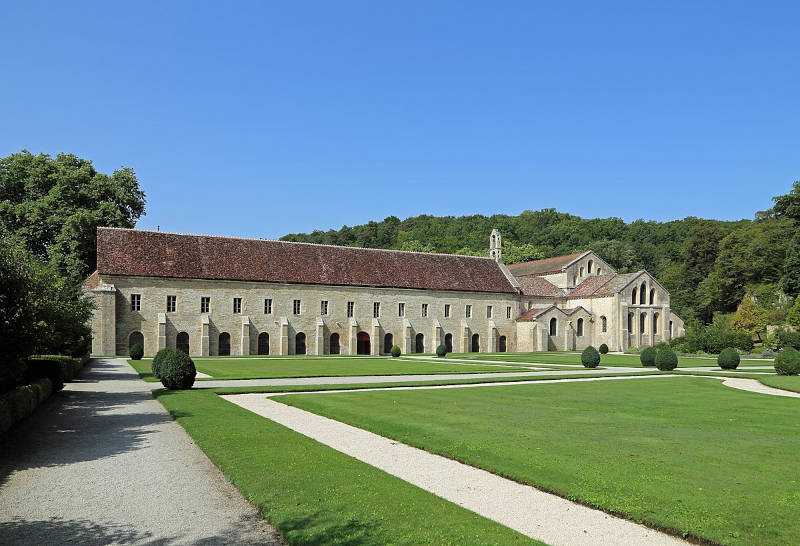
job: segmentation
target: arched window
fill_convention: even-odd
[[[424,334],[418,332],[415,338],[415,352],[418,353],[424,353]]]
[[[549,326],[549,335],[552,336],[556,336],[557,334],[557,320],[554,316],[550,321]]]
[[[592,272],[593,262],[592,260],[589,260],[587,264],[587,272],[590,276]]]
[[[471,351],[474,352],[479,352],[480,347],[479,342],[479,334],[476,333],[472,335],[471,342]]]
[[[642,334],[646,333],[646,320],[647,316],[646,313],[642,313],[640,316],[639,333],[643,333]]]
[[[584,268],[582,267],[580,267],[580,275],[578,275],[582,278],[584,275]]]
[[[357,333],[357,354],[367,355],[371,354],[371,348],[370,337],[368,333],[362,331]]]
[[[444,340],[444,344],[446,348],[448,353],[452,352],[453,348],[452,343],[452,337],[453,337],[451,333],[447,333],[445,336]]]
[[[634,333],[633,330],[633,313],[629,313],[628,316],[628,332],[630,333]]]
[[[333,333],[330,337],[330,354],[340,354],[340,337],[338,333]]]
[[[577,276],[573,276],[573,286],[576,286],[577,284]]]
[[[635,305],[637,302],[637,289],[635,288],[633,288],[632,295],[631,303]]]
[[[144,350],[144,337],[142,333],[138,331],[133,331],[129,336],[129,349],[135,345],[141,345]]]
[[[188,355],[189,353],[189,337],[188,333],[184,332],[177,333],[176,342],[176,349],[181,351]]]
[[[645,283],[642,283],[640,289],[640,304],[646,304],[646,287]]]
[[[577,321],[577,336],[583,336],[584,334],[584,323],[583,318],[579,318]]]
[[[651,288],[649,295],[649,304],[652,305],[654,304],[655,300],[655,288]]]
[[[659,331],[659,313],[654,313],[652,319],[652,333],[657,334]]]
[[[500,336],[498,342],[498,351],[501,352],[506,352],[507,348],[507,343],[506,336]]]
[[[669,328],[671,338],[674,335],[673,330],[673,321],[669,321]]]
[[[601,319],[601,330],[603,333],[607,332],[607,320],[605,316],[602,316]]]
[[[598,268],[597,271],[597,276],[599,276],[603,273],[602,272],[601,268]]]
[[[306,335],[302,332],[298,332],[295,337],[295,354],[300,355],[306,355]]]
[[[393,336],[391,333],[387,333],[384,337],[384,348],[383,352],[387,354],[391,352],[391,349],[393,345]]]
[[[226,356],[230,355],[230,334],[226,332],[219,333],[218,342],[218,355],[222,356]]]
[[[265,332],[261,332],[258,337],[257,350],[257,355],[270,355],[270,341],[269,334]]]

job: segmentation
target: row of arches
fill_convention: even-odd
[[[556,317],[551,317],[549,324],[549,335],[554,337],[558,335],[558,321]],[[580,337],[584,336],[584,318],[578,318],[576,322],[576,335]],[[605,332],[605,317],[602,317],[604,330]]]
[[[634,287],[632,291],[631,304],[637,304],[643,305],[648,304],[648,296],[646,284],[643,282],[639,288]],[[655,288],[651,288],[649,292],[649,305],[653,305],[656,301],[656,293]]]
[[[654,334],[659,334],[660,318],[660,314],[656,312],[652,316],[651,324],[652,328],[650,332]],[[646,333],[647,319],[647,313],[641,313],[639,317],[639,328],[638,333]],[[634,332],[633,328],[634,324],[634,313],[628,313],[628,332],[632,335]]]

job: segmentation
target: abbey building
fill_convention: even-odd
[[[142,343],[147,356],[163,348],[177,348],[196,356],[270,354],[385,354],[395,344],[405,353],[431,353],[442,343],[455,352],[480,352],[577,350],[606,343],[612,351],[657,343],[682,334],[683,321],[670,310],[670,294],[646,271],[620,274],[592,251],[506,266],[502,260],[502,235],[495,229],[490,236],[489,258],[347,247],[264,240],[176,234],[117,228],[98,228],[97,269],[84,283],[84,291],[94,298],[93,354],[127,354],[131,344]]]

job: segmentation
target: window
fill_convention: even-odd
[[[379,318],[380,316],[380,303],[378,302],[374,302],[373,307],[373,317],[375,318]]]
[[[320,314],[325,317],[328,313],[328,301],[326,300],[322,300],[321,302],[320,309]]]
[[[554,316],[550,321],[549,326],[549,335],[552,336],[556,336],[557,334],[557,320]]]
[[[597,276],[599,276],[603,273],[602,272],[601,268],[598,268],[597,271]]]
[[[139,294],[131,294],[131,311],[138,312],[141,310],[141,295]]]
[[[643,304],[642,305],[646,304],[646,287],[645,283],[642,283],[640,289],[640,304]]]
[[[210,311],[210,297],[201,297],[201,301],[200,310],[201,313],[209,313]]]
[[[467,318],[471,318],[471,305],[466,305],[465,308],[465,317]]]
[[[587,272],[590,276],[592,272],[593,262],[592,260],[589,260],[587,264]]]
[[[398,303],[398,315],[399,317],[403,317],[405,314],[405,303],[401,303]]]
[[[301,300],[297,299],[293,300],[293,314],[296,315],[300,315],[301,313]]]
[[[580,269],[580,274],[578,275],[582,278],[584,275],[584,269],[582,266]]]
[[[643,334],[646,333],[646,321],[647,317],[646,313],[641,313],[640,318],[639,333]]]
[[[605,316],[602,316],[601,319],[601,330],[603,333],[607,332],[607,320]]]
[[[653,288],[651,288],[649,295],[649,304],[652,305],[654,304],[655,298],[655,289]]]
[[[512,308],[511,306],[507,306],[506,311],[506,317],[507,319],[511,319],[512,313]]]
[[[422,305],[422,309],[421,314],[423,318],[428,316],[428,305],[427,303],[423,303]]]
[[[487,306],[486,315],[487,319],[491,319],[493,315],[493,306],[489,305]]]
[[[631,303],[635,305],[637,302],[637,289],[635,288],[633,288],[632,294]]]
[[[450,316],[450,304],[445,304],[444,307],[444,316],[445,318],[449,318]]]
[[[347,305],[347,317],[349,318],[354,316],[354,302],[348,300]]]
[[[264,313],[267,314],[272,314],[272,299],[270,298],[265,298],[264,303]]]
[[[242,303],[242,298],[233,298],[233,312],[234,314],[239,313],[241,313]]]
[[[176,296],[172,295],[168,295],[167,297],[166,312],[175,312],[176,310]]]
[[[577,330],[576,335],[580,337],[584,336],[584,322],[583,318],[579,318],[577,321]]]

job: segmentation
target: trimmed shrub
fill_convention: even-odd
[[[605,355],[603,354],[607,354],[609,351],[608,345],[604,343],[599,346],[599,353]]]
[[[441,343],[436,349],[436,353],[438,357],[445,357],[447,353],[447,349],[445,345]]]
[[[129,353],[131,360],[141,360],[143,356],[143,346],[137,343],[133,345],[130,349]]]
[[[778,344],[780,348],[790,347],[795,349],[800,350],[800,332],[791,332],[787,330],[778,330],[776,333]]]
[[[33,359],[28,360],[25,376],[25,381],[29,383],[36,381],[43,378],[47,378],[51,381],[53,392],[57,392],[63,389],[65,381],[72,378],[72,363],[61,359],[42,357],[38,357]]]
[[[654,366],[656,363],[656,357],[659,350],[652,346],[646,348],[641,352],[640,357],[640,361],[643,367]]]
[[[52,383],[49,378],[43,378],[37,380],[33,383],[21,386],[0,396],[0,434],[5,432],[22,419],[32,414],[38,406],[50,396],[53,392]]]
[[[775,358],[774,365],[777,375],[798,375],[800,372],[800,353],[792,347],[784,347]]]
[[[391,356],[395,358],[400,356],[401,354],[401,350],[399,346],[397,345],[393,345],[390,350],[390,352]]]
[[[674,370],[678,364],[678,359],[676,354],[670,347],[665,347],[656,352],[655,363],[657,368],[662,371]]]
[[[582,352],[581,357],[581,361],[585,368],[595,368],[599,365],[601,357],[599,352],[592,346],[587,346]]]
[[[153,358],[151,366],[152,374],[157,378],[161,378],[160,374],[161,364],[164,358],[170,350],[168,349],[160,349]]]
[[[624,351],[625,354],[639,354],[640,352],[640,348],[636,346],[631,346]]]
[[[159,370],[161,382],[167,389],[172,390],[190,389],[195,381],[196,373],[196,368],[191,358],[185,352],[175,349],[167,349],[159,364]]]
[[[725,369],[736,369],[740,362],[740,356],[736,349],[732,348],[727,348],[722,351],[718,357],[717,361],[720,368]]]

